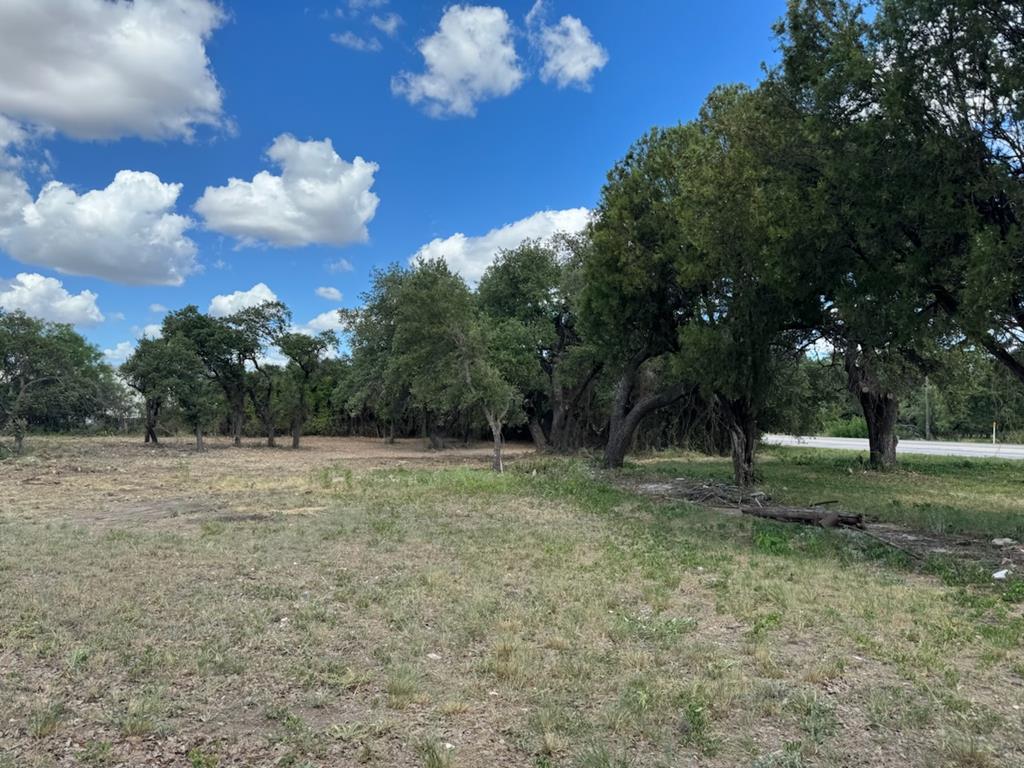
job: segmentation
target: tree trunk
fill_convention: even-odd
[[[570,430],[572,423],[572,417],[582,397],[590,388],[602,368],[602,364],[594,364],[587,375],[573,389],[567,390],[558,385],[552,385],[553,413],[549,436],[549,444],[555,451],[566,452],[571,449]]]
[[[755,480],[754,466],[757,435],[756,419],[752,414],[749,405],[741,400],[724,402],[724,407],[728,420],[728,430],[733,468],[734,482],[737,486],[745,488],[753,485]]]
[[[544,452],[548,450],[549,446],[548,441],[542,426],[536,416],[531,416],[528,421],[528,428],[537,451]]]
[[[877,469],[889,469],[896,465],[896,448],[898,440],[895,429],[898,413],[898,401],[893,392],[886,390],[866,366],[857,363],[854,353],[847,353],[845,364],[850,392],[856,396],[863,412],[868,431],[870,458],[870,467]]]
[[[14,453],[17,455],[21,455],[23,451],[23,445],[24,435],[20,432],[16,432],[14,435]]]
[[[233,439],[233,443],[235,447],[240,447],[245,413],[245,397],[244,390],[232,396],[231,401],[232,414],[231,419],[231,431]]]
[[[293,420],[292,427],[292,449],[297,449],[300,447],[300,443],[302,428],[302,421],[297,418]]]
[[[268,447],[276,447],[276,430],[274,422],[272,420],[265,423],[265,429]]]
[[[488,409],[485,413],[486,419],[491,429],[494,443],[492,462],[492,469],[496,472],[503,473],[502,442],[501,423]]]
[[[143,442],[157,444],[158,440],[156,430],[160,405],[152,399],[147,399],[145,403],[145,438]]]
[[[203,432],[201,426],[197,426],[195,429],[196,445],[197,451],[205,451],[204,441],[203,436]]]
[[[688,390],[685,384],[679,383],[661,392],[643,398],[630,405],[630,401],[635,382],[636,376],[643,361],[634,358],[623,372],[616,387],[603,463],[606,468],[621,468],[625,457],[631,446],[634,434],[642,419],[651,413],[680,399]]]

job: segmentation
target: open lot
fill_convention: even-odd
[[[1024,763],[1024,589],[976,578],[981,566],[918,567],[887,547],[836,532],[757,521],[632,493],[581,460],[537,457],[525,448],[509,447],[510,469],[503,477],[489,473],[487,447],[427,453],[418,442],[312,439],[302,450],[214,447],[198,455],[184,441],[153,449],[124,439],[33,439],[29,457],[0,462],[0,766],[580,766],[1015,766]],[[761,468],[770,493],[799,503],[839,498],[843,507],[909,525],[1020,537],[1022,484],[1019,465],[946,459],[906,459],[903,471],[882,475],[860,473],[850,456],[779,450],[767,453]],[[725,476],[723,460],[668,455],[645,458],[626,469],[629,477]]]

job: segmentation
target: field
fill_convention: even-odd
[[[886,545],[839,532],[770,523],[638,494],[629,485],[643,477],[725,477],[725,462],[682,455],[643,457],[618,476],[602,474],[583,459],[544,458],[511,445],[508,473],[491,474],[487,446],[430,454],[417,442],[311,439],[301,452],[213,444],[205,455],[192,452],[185,441],[153,449],[127,439],[31,439],[29,456],[0,462],[0,766],[424,766],[720,767],[879,766],[1018,766],[1024,764],[1024,588],[990,581],[991,564],[938,559],[916,564]],[[774,496],[801,503],[827,498],[885,520],[947,533],[1020,537],[1024,467],[913,459],[895,474],[866,475],[847,457],[778,451],[764,455],[764,484]]]

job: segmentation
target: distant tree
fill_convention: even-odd
[[[223,406],[223,401],[214,383],[208,375],[207,369],[192,340],[182,332],[169,337],[163,352],[170,378],[169,392],[183,419],[195,436],[197,451],[205,451],[204,431],[217,416]]]
[[[546,242],[527,240],[514,249],[500,252],[485,272],[477,289],[478,300],[491,328],[509,337],[504,346],[506,361],[503,375],[524,395],[524,409],[531,436],[539,450],[551,447],[561,451],[570,448],[570,420],[581,398],[602,367],[590,348],[584,344],[577,330],[578,275],[583,251],[590,243],[585,236],[559,234]],[[512,343],[511,338],[519,338],[520,344]]]
[[[170,353],[167,340],[163,337],[153,338],[145,337],[140,339],[135,349],[120,369],[122,377],[142,398],[144,414],[144,442],[156,444],[159,442],[157,429],[160,414],[171,394],[176,374],[173,368],[175,360]]]
[[[15,452],[21,453],[25,434],[31,426],[48,424],[54,428],[64,428],[83,423],[101,413],[102,403],[100,396],[110,369],[101,363],[101,354],[68,325],[45,322],[31,317],[20,311],[6,312],[0,310],[0,429],[13,435]]]
[[[334,331],[324,331],[313,336],[295,332],[282,334],[277,340],[277,344],[281,351],[289,360],[286,371],[291,384],[291,397],[290,420],[292,439],[292,448],[299,448],[303,427],[308,414],[308,404],[309,391],[314,379],[319,371],[325,355],[338,346],[338,339]]]
[[[494,353],[499,345],[489,347],[485,323],[472,295],[462,278],[451,272],[443,260],[419,262],[401,282],[393,343],[397,357],[396,369],[409,386],[410,395],[415,405],[439,413],[469,413],[479,410],[490,429],[494,444],[492,466],[495,471],[503,472],[502,429],[521,402],[521,396],[503,376]]]
[[[358,309],[340,311],[350,348],[351,368],[343,391],[343,406],[348,412],[359,414],[370,413],[381,421],[389,441],[394,441],[396,423],[401,421],[409,409],[411,398],[409,385],[398,366],[398,354],[394,340],[398,319],[401,286],[409,273],[396,264],[386,269],[373,271],[370,289],[362,295],[362,306]]]

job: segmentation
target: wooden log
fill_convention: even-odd
[[[827,527],[845,526],[863,529],[864,525],[863,516],[859,514],[851,514],[839,513],[833,510],[826,510],[806,508],[745,506],[740,508],[743,514],[785,522],[790,522]]]

